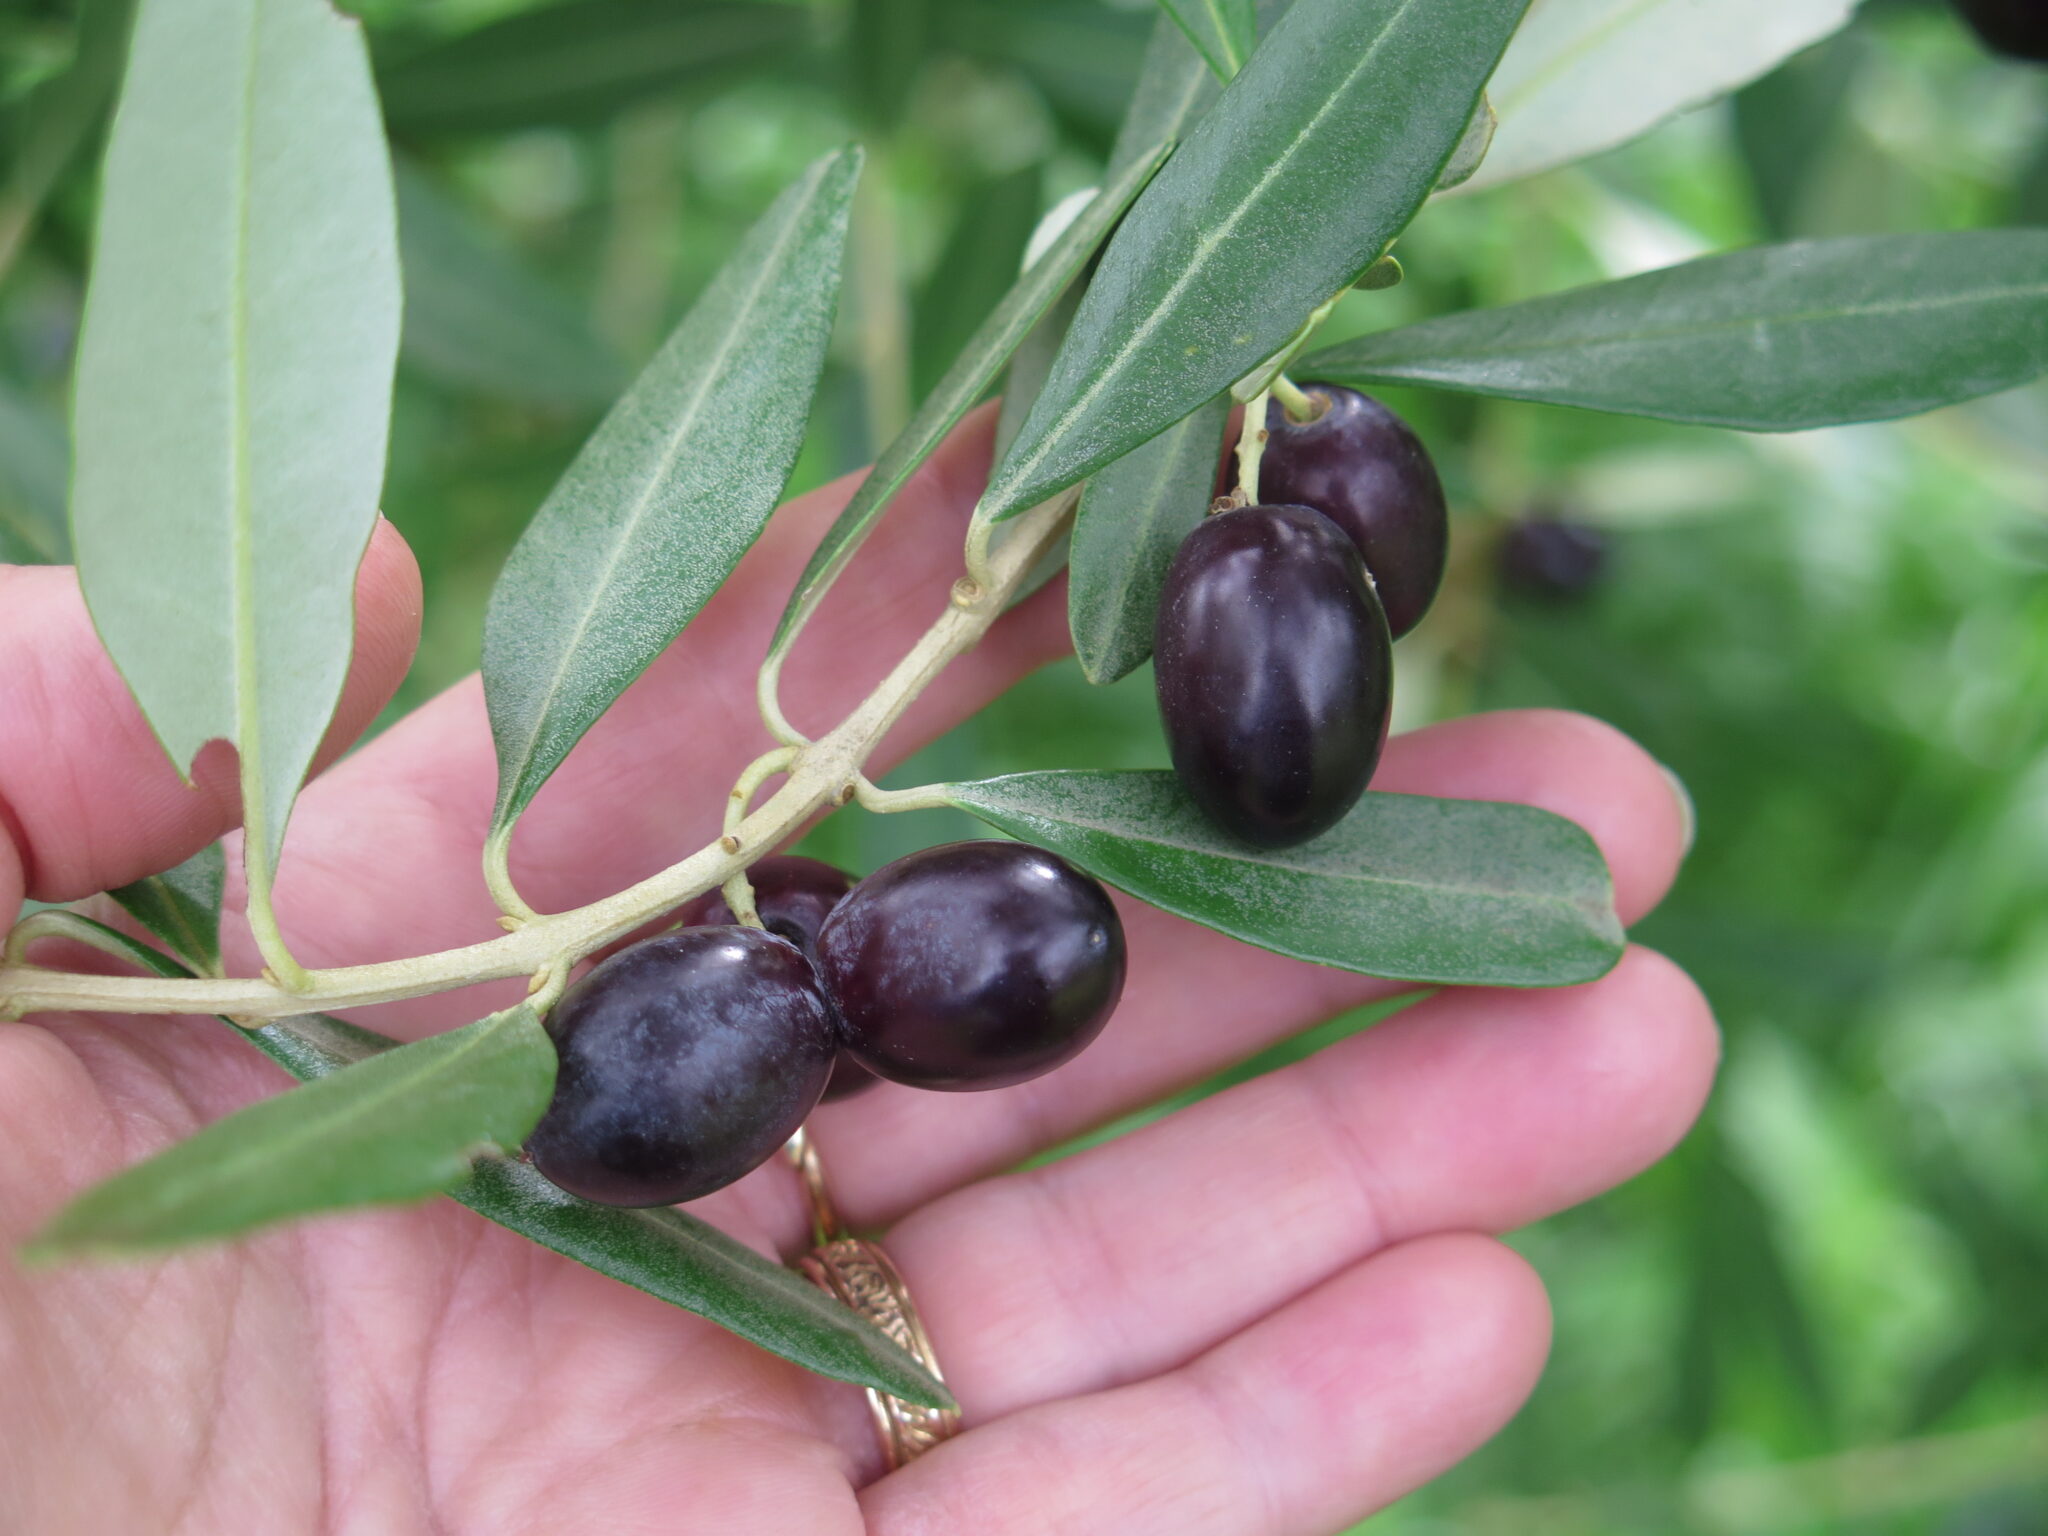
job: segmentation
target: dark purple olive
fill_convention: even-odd
[[[827,915],[855,884],[852,876],[822,861],[794,855],[775,855],[761,859],[747,870],[758,913],[766,930],[790,941],[815,961],[817,935]],[[734,925],[737,921],[719,888],[714,888],[693,899],[677,911],[675,920],[685,927]]]
[[[1155,680],[1161,714],[1179,781],[1219,828],[1262,848],[1290,846],[1330,828],[1351,809],[1370,781],[1386,735],[1392,692],[1392,639],[1356,549],[1331,521],[1303,507],[1254,506],[1210,517],[1185,539],[1168,569],[1155,622]]]
[[[792,943],[758,929],[702,926],[652,938],[611,958],[566,991],[545,1022],[560,1059],[553,1102],[526,1144],[536,1168],[562,1189],[606,1205],[651,1206],[697,1199],[737,1180],[773,1154],[803,1122],[828,1080],[837,1047],[836,1023],[811,964]]]
[[[1444,492],[1429,454],[1407,423],[1379,402],[1350,388],[1311,383],[1303,389],[1324,410],[1307,423],[1291,423],[1277,400],[1268,409],[1269,438],[1259,468],[1259,490],[1264,503],[1307,506],[1330,518],[1355,544],[1374,582],[1393,638],[1412,631],[1431,605],[1443,580],[1448,550],[1448,523]]]
[[[1034,1078],[1069,1061],[1097,1035],[1120,997],[1125,971],[1124,936],[1115,907],[1101,885],[1049,852],[1016,842],[970,841],[931,848],[897,860],[861,881],[829,917],[820,936],[820,973],[841,1011],[847,1047],[861,1064],[882,1078],[923,1088],[961,1091],[1002,1087]]]
[[[775,855],[760,860],[748,870],[758,914],[766,930],[795,943],[814,964],[817,956],[817,935],[827,915],[854,885],[852,876],[820,860],[794,855]],[[841,1052],[820,1102],[832,1102],[852,1097],[876,1086],[878,1080]],[[715,888],[686,903],[677,916],[684,926],[727,926],[738,922],[719,889]]]
[[[2048,5],[2041,0],[1955,0],[1956,8],[1989,48],[2016,58],[2036,62],[2048,62]]]
[[[1599,530],[1555,516],[1533,516],[1514,525],[1502,540],[1499,557],[1502,579],[1510,589],[1530,597],[1556,601],[1581,598],[1596,586],[1605,571],[1608,557],[1608,540]]]

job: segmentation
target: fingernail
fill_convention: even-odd
[[[1696,841],[1697,827],[1697,815],[1694,801],[1682,779],[1671,767],[1660,762],[1658,766],[1670,787],[1679,808],[1683,830],[1682,856],[1690,853]]]

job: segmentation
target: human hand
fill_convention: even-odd
[[[1443,991],[1360,1036],[1083,1154],[1022,1175],[1003,1169],[1395,986],[1272,956],[1126,901],[1131,975],[1119,1013],[1089,1052],[1054,1075],[994,1094],[930,1095],[888,1085],[811,1120],[844,1215],[885,1233],[966,1414],[966,1431],[894,1475],[882,1474],[861,1398],[446,1203],[328,1219],[142,1267],[0,1270],[0,1529],[28,1532],[565,1531],[1024,1536],[1302,1536],[1339,1529],[1463,1458],[1515,1410],[1542,1364],[1548,1314],[1532,1271],[1491,1237],[1604,1190],[1662,1155],[1697,1112],[1716,1058],[1706,1005],[1670,963],[1639,949],[1599,983],[1554,992]],[[69,571],[0,569],[0,916],[26,895],[69,900],[174,864],[233,822],[232,759],[217,745],[182,787],[95,640]],[[760,744],[750,682],[784,592],[850,485],[846,481],[787,506],[726,588],[567,761],[520,827],[517,884],[545,910],[593,900],[713,837],[724,788]],[[309,965],[349,965],[474,942],[497,931],[477,865],[496,778],[479,687],[471,678],[311,784],[294,819],[277,898],[286,933]],[[209,1020],[48,1016],[0,1029],[0,1237],[10,1250],[84,1186],[281,1083],[279,1073]],[[1654,762],[1610,729],[1579,717],[1530,711],[1459,720],[1391,742],[1374,787],[1539,805],[1585,824],[1609,858],[1624,921],[1654,906],[1683,855],[1684,815]],[[799,725],[843,711],[924,625],[957,560],[952,544],[988,463],[986,412],[923,471],[806,637],[785,689]],[[1065,647],[1061,596],[1024,603],[918,701],[883,755],[900,757]],[[417,577],[400,540],[383,527],[360,577],[358,656],[334,740],[347,741],[398,683],[417,631]],[[693,1208],[759,1248],[790,1256],[808,1241],[796,1182],[778,1162]],[[514,994],[488,988],[379,1008],[366,1021],[407,1039],[469,1020]]]

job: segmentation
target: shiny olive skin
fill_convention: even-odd
[[[1609,555],[1607,538],[1600,530],[1556,516],[1534,516],[1515,524],[1503,538],[1500,550],[1500,565],[1503,582],[1517,593],[1544,600],[1569,601],[1587,596],[1598,584],[1605,572]]]
[[[1166,574],[1155,626],[1155,684],[1173,763],[1182,785],[1215,824],[1246,843],[1271,849],[1300,843],[1330,828],[1350,810],[1371,780],[1386,734],[1392,695],[1392,650],[1387,624],[1354,546],[1331,521],[1306,507],[1251,506],[1208,518],[1183,541]]]
[[[773,855],[759,861],[748,870],[758,915],[767,930],[794,943],[815,963],[817,934],[830,910],[853,888],[854,877],[822,861],[795,855]],[[876,1086],[878,1080],[842,1051],[820,1102],[832,1102],[854,1096]],[[676,915],[684,926],[728,926],[738,922],[720,891],[714,888],[687,903]]]
[[[840,1008],[847,1048],[863,1066],[882,1078],[923,1088],[958,1091],[998,1088],[1032,1079],[1069,1061],[1099,1033],[1121,994],[1125,971],[1124,935],[1115,907],[1101,885],[1051,853],[1019,843],[972,840],[928,849],[895,861],[861,881],[828,918],[820,936],[820,974]]]
[[[1330,518],[1353,541],[1372,577],[1393,638],[1410,632],[1430,607],[1443,581],[1448,549],[1448,520],[1444,492],[1431,458],[1417,436],[1399,416],[1369,396],[1340,386],[1310,383],[1303,390],[1326,409],[1311,422],[1291,423],[1277,400],[1268,409],[1269,438],[1259,467],[1259,492],[1264,503],[1308,506]]]
[[[1956,8],[1988,47],[2015,58],[2036,62],[2048,62],[2048,8],[2039,0],[1955,0]]]
[[[567,1191],[610,1206],[653,1206],[693,1200],[730,1184],[771,1156],[802,1123],[825,1087],[838,1045],[835,1020],[811,964],[792,943],[758,929],[702,926],[652,938],[612,957],[566,991],[545,1022],[560,1061],[553,1101],[526,1144],[533,1163],[548,1179]]]

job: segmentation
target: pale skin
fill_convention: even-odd
[[[1711,1083],[1717,1041],[1706,1004],[1675,966],[1639,949],[1601,982],[1557,992],[1445,991],[1329,1051],[1040,1172],[1007,1173],[1023,1156],[1130,1110],[1391,986],[1270,956],[1126,901],[1131,983],[1109,1031],[1076,1063],[1034,1084],[985,1095],[926,1094],[892,1087],[820,1111],[811,1123],[845,1215],[883,1236],[921,1305],[968,1429],[904,1471],[884,1477],[858,1391],[813,1377],[678,1311],[551,1255],[449,1203],[327,1219],[151,1265],[0,1272],[0,1530],[35,1532],[665,1533],[801,1536],[1307,1536],[1340,1530],[1464,1458],[1510,1417],[1535,1382],[1549,1339],[1540,1280],[1495,1237],[1630,1178],[1683,1135]],[[180,861],[234,822],[232,754],[210,748],[190,789],[170,770],[97,644],[69,571],[0,569],[0,920],[25,896],[68,901]],[[511,869],[542,911],[591,902],[710,841],[735,771],[765,747],[751,682],[783,595],[851,480],[791,503],[719,597],[575,752],[522,825]],[[427,705],[309,787],[293,825],[277,899],[285,932],[310,966],[357,964],[476,942],[499,930],[478,869],[495,776],[475,679]],[[285,1081],[211,1020],[41,1015],[0,1029],[0,1239],[9,1251],[78,1189]],[[1682,860],[1686,817],[1654,762],[1613,730],[1576,716],[1528,711],[1462,720],[1394,740],[1375,787],[1537,804],[1582,822],[1602,845],[1628,921],[1656,903]],[[863,695],[943,606],[988,451],[987,415],[972,420],[912,485],[797,650],[784,689],[796,725],[822,731]],[[925,693],[890,740],[877,772],[1064,648],[1059,590],[1027,601]],[[359,579],[359,648],[334,740],[350,741],[399,681],[418,633],[418,573],[396,532],[381,528]],[[792,1256],[807,1239],[794,1180],[775,1164],[694,1208],[760,1248]],[[465,1021],[518,992],[517,982],[369,1010],[362,1021],[409,1038]],[[230,963],[252,973],[253,949],[237,934]],[[43,962],[97,963],[46,945]]]

